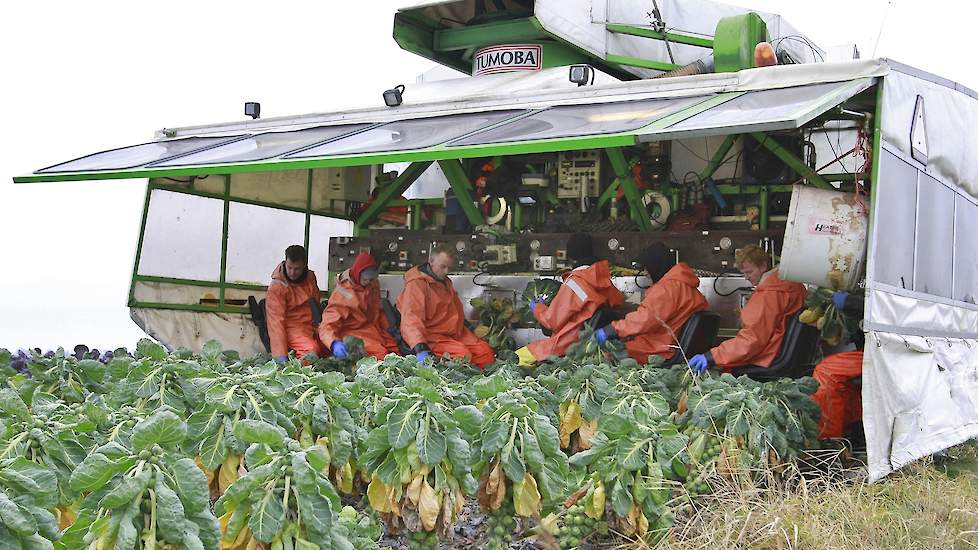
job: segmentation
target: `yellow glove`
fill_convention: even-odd
[[[531,368],[535,367],[536,359],[533,355],[529,348],[524,346],[516,351],[516,353],[519,359],[519,366],[522,368]]]

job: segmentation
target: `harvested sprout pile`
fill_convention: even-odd
[[[669,536],[693,507],[710,498],[713,480],[741,471],[778,468],[815,443],[818,409],[808,396],[817,388],[812,379],[761,384],[731,375],[693,377],[684,366],[637,365],[616,347],[600,347],[586,331],[568,357],[541,367],[532,377],[506,361],[482,372],[453,360],[419,366],[412,357],[362,358],[355,364],[332,361],[274,363],[265,356],[243,359],[211,342],[197,355],[181,349],[172,353],[144,339],[133,356],[119,349],[111,357],[81,358],[64,354],[18,356],[0,351],[0,548],[274,550],[369,549],[394,540],[411,548],[431,548],[460,536],[461,522],[473,514],[483,517],[465,545],[499,549],[524,539],[542,548],[566,548],[643,539],[650,544]]]

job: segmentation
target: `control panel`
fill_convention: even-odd
[[[582,198],[582,186],[587,197],[596,197],[600,195],[600,190],[602,155],[601,150],[562,151],[558,156],[557,189],[557,199]]]
[[[400,272],[425,262],[436,246],[446,246],[456,251],[456,262],[452,272],[530,273],[551,274],[575,267],[566,252],[567,234],[549,233],[531,233],[507,235],[504,239],[480,235],[448,235],[400,230],[374,231],[368,237],[333,237],[329,249],[329,272],[338,273],[350,267],[356,255],[365,251],[372,253],[386,272]],[[653,234],[638,232],[591,233],[595,256],[622,267],[631,267],[640,251],[654,241],[661,241],[672,249],[678,259],[703,272],[718,274],[733,271],[736,250],[748,244],[756,244],[776,255],[780,253],[783,230],[756,231],[746,230],[716,230],[679,233],[660,232]]]

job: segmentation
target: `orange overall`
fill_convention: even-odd
[[[404,274],[405,285],[396,303],[401,316],[400,331],[405,343],[413,349],[420,344],[427,344],[434,355],[441,356],[446,354],[452,357],[469,357],[472,363],[483,368],[495,361],[495,354],[492,348],[465,326],[462,304],[450,280],[439,281],[416,266]]]
[[[533,312],[535,319],[545,328],[554,332],[551,336],[531,343],[527,347],[537,361],[550,357],[563,355],[571,345],[577,341],[582,325],[596,313],[600,307],[607,305],[613,307],[621,305],[624,301],[624,297],[611,281],[609,263],[603,260],[590,265],[577,268],[567,274],[560,289],[549,306],[541,303],[536,306]]]
[[[284,272],[284,261],[273,272],[266,298],[266,321],[272,355],[276,357],[287,355],[290,349],[295,351],[298,358],[310,352],[322,353],[321,345],[317,339],[315,329],[312,323],[312,313],[309,303],[310,298],[319,303],[320,294],[315,273],[309,269],[304,279],[297,283],[289,281]]]
[[[850,424],[862,418],[861,391],[848,383],[862,374],[863,351],[853,351],[834,354],[826,358],[815,367],[813,376],[820,384],[819,388],[811,398],[818,403],[823,413],[819,425],[819,439],[843,437]]]
[[[350,274],[350,270],[346,270],[338,277],[336,286],[329,298],[319,329],[320,339],[327,348],[335,341],[350,336],[362,339],[366,353],[382,360],[388,353],[398,353],[397,343],[388,332],[388,324],[380,306],[380,292],[378,280],[374,279],[366,287],[354,281]]]
[[[611,323],[615,333],[624,341],[626,349],[631,357],[641,364],[645,364],[653,353],[669,360],[676,352],[678,335],[683,326],[694,313],[709,308],[706,299],[698,289],[699,279],[686,263],[677,263],[657,282],[648,289],[639,308],[621,320]]]
[[[807,295],[806,287],[800,283],[784,281],[778,275],[778,268],[764,274],[759,284],[741,312],[741,321],[742,327],[735,337],[724,342],[710,351],[713,361],[718,367],[727,370],[742,366],[752,365],[768,368],[779,352],[784,335],[788,318],[800,310],[804,305]]]

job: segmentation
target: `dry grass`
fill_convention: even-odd
[[[681,520],[677,517],[677,526],[684,525],[655,547],[666,549],[874,549],[978,549],[978,442],[951,450],[953,461],[940,466],[929,460],[914,464],[872,486],[837,468],[829,475],[787,475],[779,481],[771,478],[760,484],[750,481],[726,482],[717,488],[716,496]]]

